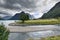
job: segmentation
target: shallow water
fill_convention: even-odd
[[[35,32],[23,33],[10,33],[9,38],[7,39],[12,40],[25,40],[31,37],[33,38],[37,38],[50,36],[56,35],[60,35],[60,31],[54,30],[56,31],[52,30],[48,30],[46,31],[39,31]],[[1,19],[0,24],[2,23],[7,27],[13,27],[11,26],[7,25],[16,21],[12,20],[6,20],[2,21]],[[56,27],[60,28],[60,25],[36,25],[32,26],[26,26],[29,27]],[[18,25],[17,27],[19,27]],[[21,27],[22,27],[22,26],[21,25]]]

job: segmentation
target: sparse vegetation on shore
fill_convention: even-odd
[[[0,40],[8,40],[9,31],[7,30],[8,29],[3,26],[5,25],[0,25]]]
[[[52,37],[42,38],[40,39],[42,40],[60,40],[60,36],[50,36]]]
[[[36,38],[34,39],[35,38],[30,38],[27,40],[60,40],[60,36],[58,35],[59,36],[54,36],[42,38]]]

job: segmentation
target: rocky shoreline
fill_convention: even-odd
[[[20,24],[14,23],[10,23],[9,26],[29,26],[38,25],[40,24]]]
[[[9,26],[29,26],[40,25],[45,25],[43,24],[22,24],[14,23],[10,23]],[[60,24],[54,24],[56,25],[60,25]],[[48,25],[47,23],[46,25]],[[52,23],[51,25],[53,25]]]

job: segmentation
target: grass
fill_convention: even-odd
[[[60,36],[50,36],[52,37],[42,38],[40,39],[42,40],[60,40]]]
[[[58,35],[59,36],[54,36],[42,38],[36,38],[34,39],[35,38],[30,38],[27,40],[60,40],[60,36]]]
[[[28,20],[23,23],[21,23],[21,21],[16,22],[19,24],[23,24],[34,25],[51,25],[56,24],[60,24],[60,19],[42,19],[38,20]]]

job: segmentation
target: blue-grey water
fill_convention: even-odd
[[[23,33],[10,33],[8,40],[25,40],[31,37],[32,38],[37,38],[50,36],[56,35],[60,35],[60,31],[54,30],[56,31],[52,30],[48,30],[46,31],[39,31],[35,32]],[[2,22],[5,26],[6,27],[10,27],[8,24],[16,22],[13,20],[3,20],[5,21],[1,20],[0,21],[0,25]],[[36,25],[32,26],[27,26],[30,27],[59,27],[60,29],[60,25]],[[18,26],[17,25],[17,27],[18,27]],[[21,27],[22,27],[22,26],[21,25]]]

